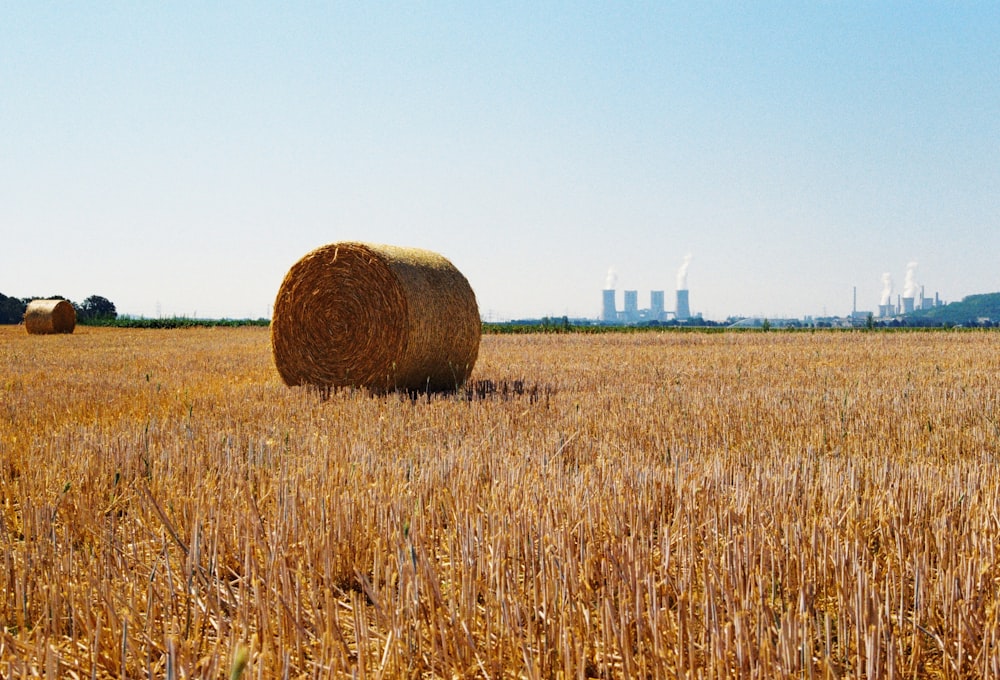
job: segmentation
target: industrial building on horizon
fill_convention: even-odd
[[[613,268],[609,270],[602,296],[602,309],[599,322],[607,324],[619,324],[658,323],[674,321],[685,322],[692,319],[687,281],[687,271],[692,255],[686,255],[677,275],[675,306],[673,310],[665,310],[665,294],[663,290],[650,290],[648,308],[638,308],[638,290],[624,290],[623,305],[620,311],[616,303],[617,274]],[[820,317],[829,320],[843,319],[843,323],[854,324],[867,321],[869,317],[883,321],[943,306],[939,293],[935,292],[933,297],[925,296],[925,287],[916,283],[917,261],[912,261],[907,264],[903,291],[896,295],[896,302],[892,303],[893,289],[892,275],[888,272],[882,275],[883,288],[877,312],[859,311],[857,305],[857,286],[854,287],[852,312],[846,317]],[[812,322],[814,317],[806,317],[806,322]]]
[[[897,295],[897,300],[895,304],[880,304],[878,318],[889,318],[912,313],[916,311],[928,310],[933,308],[942,306],[939,293],[935,293],[933,298],[924,296],[924,288],[922,285],[919,297]]]
[[[891,273],[887,272],[882,275],[882,281],[883,285],[877,318],[886,319],[943,306],[939,294],[935,293],[934,297],[930,298],[925,295],[925,286],[916,284],[916,270],[918,265],[917,261],[911,261],[907,264],[902,294],[897,294],[896,303],[892,304],[893,284]],[[856,305],[857,294],[855,289],[855,302],[852,316],[856,318],[860,315],[867,316],[868,312],[858,312]]]
[[[611,324],[631,324],[647,322],[663,322],[673,319],[684,321],[690,319],[689,296],[687,290],[676,290],[676,308],[672,310],[665,310],[665,292],[661,290],[650,291],[650,304],[648,308],[638,308],[638,290],[624,290],[624,308],[619,312],[616,303],[616,289],[603,289],[601,322]]]
[[[665,322],[673,319],[677,321],[686,321],[691,318],[689,298],[689,291],[687,287],[687,269],[692,258],[690,254],[686,255],[677,275],[677,286],[674,310],[665,310],[665,292],[661,290],[650,290],[650,306],[641,310],[638,306],[638,290],[624,290],[623,311],[618,311],[616,303],[616,293],[615,284],[618,279],[614,269],[609,270],[602,298],[602,311],[600,319],[602,323],[615,324],[619,323],[630,324],[649,322]]]

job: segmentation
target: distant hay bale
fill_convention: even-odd
[[[36,299],[29,303],[24,314],[24,323],[28,334],[40,334],[73,333],[76,323],[76,313],[72,304],[66,300],[58,299]]]
[[[277,368],[286,385],[314,385],[325,389],[357,385],[379,393],[396,390],[451,391],[461,386],[471,373],[478,354],[481,326],[476,298],[466,278],[444,256],[422,249],[356,242],[339,242],[317,248],[295,263],[284,278],[275,301],[271,323],[272,354]]]

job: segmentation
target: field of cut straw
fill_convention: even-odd
[[[602,677],[1000,677],[1000,334],[981,332],[648,334],[485,336],[468,392],[418,399],[340,391],[325,399],[312,390],[285,387],[272,364],[267,329],[122,330],[81,327],[72,335],[30,336],[21,328],[0,327],[0,669],[3,678],[396,677],[569,678]]]

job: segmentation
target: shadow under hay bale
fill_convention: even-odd
[[[29,303],[24,314],[24,323],[26,331],[30,334],[42,334],[73,333],[76,323],[76,313],[72,304],[66,300],[58,299],[37,299]]]
[[[285,276],[275,302],[271,324],[272,355],[278,371],[286,385],[311,385],[328,391],[339,387],[363,387],[379,394],[394,390],[449,391],[461,388],[473,369],[479,350],[481,324],[475,295],[465,277],[444,257],[428,250],[355,242],[341,242],[319,247],[295,263]]]
[[[549,385],[530,384],[521,379],[496,381],[489,379],[481,379],[469,382],[464,386],[463,396],[466,401],[473,401],[496,400],[505,401],[519,399],[526,399],[530,405],[543,401],[547,408],[550,396],[555,393],[555,389]]]

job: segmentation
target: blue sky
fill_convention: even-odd
[[[917,262],[915,282],[948,301],[1000,287],[1000,11],[995,3],[848,2],[676,3],[78,3],[10,2],[0,6],[0,293],[17,296],[60,294],[78,301],[99,293],[133,315],[266,316],[287,268],[313,247],[340,240],[363,240],[429,248],[449,257],[471,282],[484,317],[598,316],[607,272],[614,267],[618,289],[638,289],[640,307],[648,306],[648,290],[666,290],[670,308],[678,269],[688,253],[691,310],[719,320],[730,315],[792,316],[848,313],[856,285],[859,309],[876,309],[887,271],[900,294],[908,262]]]

